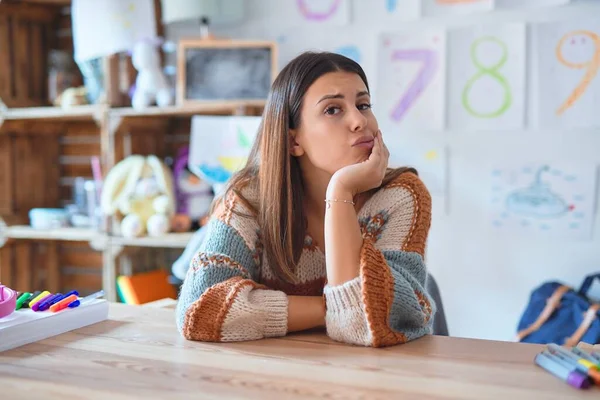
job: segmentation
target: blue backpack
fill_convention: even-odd
[[[600,344],[600,303],[593,303],[587,294],[595,279],[600,279],[600,272],[586,277],[578,291],[558,282],[548,282],[541,285],[532,292],[529,302],[522,316],[518,325],[517,341],[529,343],[545,344],[552,343],[568,346],[574,346],[581,341],[592,344]]]

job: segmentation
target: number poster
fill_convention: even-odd
[[[444,125],[445,77],[445,35],[443,31],[431,31],[420,35],[415,33],[399,34],[387,34],[380,36],[378,59],[377,114],[386,133],[393,133],[402,130],[442,130]]]
[[[498,26],[482,26],[455,30],[450,35],[449,88],[449,99],[448,103],[451,129],[493,129],[506,130],[523,128],[525,115],[526,35],[525,24],[508,24]]]
[[[538,25],[536,35],[537,40],[536,47],[538,54],[537,72],[538,100],[538,122],[540,127],[547,128],[587,127],[600,125],[600,77],[598,73],[600,68],[600,18],[594,17],[594,19],[545,23]]]

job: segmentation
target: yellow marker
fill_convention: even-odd
[[[40,300],[49,295],[51,293],[48,291],[44,291],[41,293],[33,299],[28,303],[30,308],[34,305]]]

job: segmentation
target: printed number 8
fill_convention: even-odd
[[[474,116],[484,118],[494,118],[499,116],[506,112],[512,103],[512,99],[510,87],[507,81],[498,71],[506,62],[508,57],[508,51],[506,45],[499,39],[492,37],[482,37],[473,42],[471,49],[471,57],[475,66],[477,67],[478,71],[473,77],[468,80],[462,94],[462,99],[463,105],[468,112]],[[475,82],[487,75],[494,79],[501,85],[504,90],[504,97],[503,102],[497,110],[487,113],[476,111],[472,106],[469,99],[469,94]],[[502,54],[501,58],[496,64],[489,67],[482,66],[477,57],[477,49],[481,44],[486,42],[494,43],[500,46],[502,50]]]

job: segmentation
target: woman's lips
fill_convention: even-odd
[[[357,141],[352,147],[357,147],[367,149],[372,149],[374,146],[374,138],[370,137],[372,138],[366,138],[362,139],[362,138]]]

